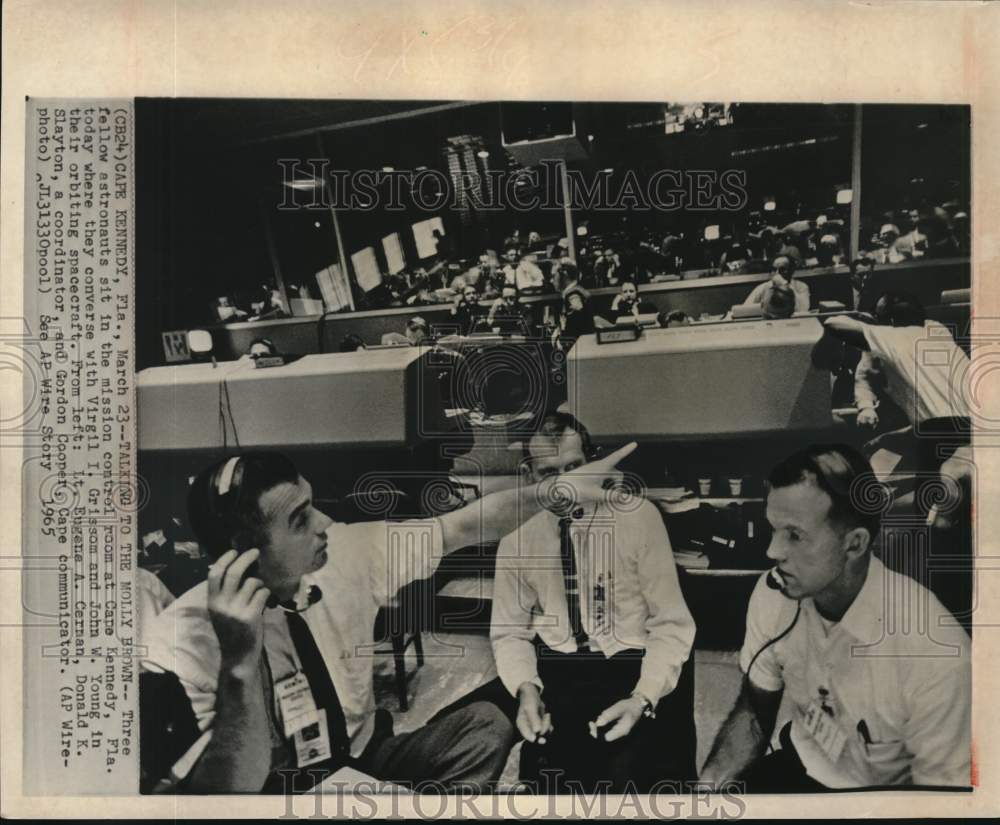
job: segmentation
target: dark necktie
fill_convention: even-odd
[[[299,658],[303,672],[308,682],[317,706],[326,710],[331,752],[334,757],[348,755],[350,741],[347,733],[345,716],[335,688],[328,670],[312,634],[305,620],[297,612],[285,612],[292,640]]]
[[[579,588],[573,543],[570,531],[572,518],[561,518],[559,522],[560,534],[560,550],[570,625],[578,650],[585,649],[587,641],[587,635],[582,626],[579,597]]]

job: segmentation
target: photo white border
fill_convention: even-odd
[[[387,2],[223,0],[47,0],[3,3],[2,166],[0,170],[0,316],[20,315],[23,262],[25,97],[102,97],[156,96],[580,100],[735,100],[739,101],[969,103],[973,114],[973,278],[977,333],[1000,334],[1000,292],[995,283],[1000,262],[1000,87],[1000,4],[975,2],[849,2],[842,0],[747,0],[739,4],[715,0],[527,2]],[[21,701],[20,576],[6,564],[0,570],[0,659],[4,664],[0,696],[2,812],[5,816],[101,818],[279,816],[287,812],[285,799],[250,797],[25,798],[21,796]],[[830,796],[747,797],[747,815],[779,818],[821,816],[981,816],[1000,813],[1000,741],[997,709],[1000,629],[982,628],[975,633],[973,714],[979,788],[972,794],[884,792]],[[990,446],[977,451],[979,555],[996,555],[1000,525],[998,466]],[[20,546],[19,496],[4,494],[0,527],[0,556],[16,555]],[[975,621],[1000,625],[997,576],[980,575],[981,604]],[[0,491],[19,489],[20,451],[5,446],[0,453]],[[0,374],[0,404],[19,410],[20,375]],[[989,375],[980,389],[995,421],[999,381]],[[313,799],[295,798],[294,809],[307,817],[313,810]]]

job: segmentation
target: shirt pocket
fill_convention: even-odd
[[[863,750],[864,756],[869,768],[869,774],[871,778],[871,784],[881,785],[888,784],[898,784],[907,770],[909,763],[905,751],[905,743],[901,740],[888,740],[869,743]]]

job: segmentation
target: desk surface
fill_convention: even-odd
[[[802,345],[813,346],[822,336],[823,330],[818,318],[810,316],[778,320],[750,320],[711,324],[697,324],[659,329],[647,329],[634,341],[605,344],[598,344],[596,334],[581,337],[568,355],[569,361],[609,358],[618,358],[623,356],[648,355]]]

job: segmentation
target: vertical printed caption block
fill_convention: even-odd
[[[134,120],[131,100],[27,100],[24,321],[38,343],[37,375],[24,377],[39,395],[40,439],[23,447],[23,485],[24,793],[52,795],[129,794],[138,792],[138,694],[135,599],[136,515],[141,503],[136,476],[133,327],[134,197]],[[47,571],[31,570],[29,561],[47,559]]]

